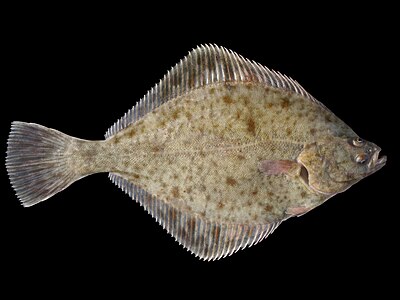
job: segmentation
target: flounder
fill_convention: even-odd
[[[292,79],[224,48],[213,45],[203,45],[193,50],[164,76],[142,99],[107,131],[103,141],[89,141],[75,138],[55,130],[31,123],[13,122],[8,142],[6,165],[11,183],[23,206],[30,206],[49,198],[83,177],[97,172],[109,172],[110,180],[137,201],[181,244],[201,259],[213,260],[228,256],[240,249],[254,245],[267,237],[286,219],[304,214],[384,166],[387,157],[379,158],[380,147],[362,139],[348,126]]]

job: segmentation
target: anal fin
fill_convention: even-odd
[[[175,238],[178,243],[182,245],[202,260],[216,260],[230,255],[241,249],[254,245],[264,239],[276,229],[280,223],[264,224],[237,224],[231,223],[227,224],[208,220],[199,216],[194,213],[181,210],[174,207],[174,205],[156,197],[116,174],[109,173],[110,180],[143,206],[145,210],[149,212],[164,229]]]

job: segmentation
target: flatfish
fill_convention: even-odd
[[[294,216],[302,215],[384,166],[387,157],[379,157],[380,147],[360,138],[355,132],[294,80],[224,48],[213,45],[201,45],[192,51],[166,74],[143,98],[107,131],[103,141],[88,141],[72,137],[53,129],[30,123],[13,122],[8,141],[6,164],[11,183],[23,206],[31,206],[49,198],[83,177],[97,172],[108,172],[110,180],[145,208],[179,243],[203,260],[216,260],[258,243],[274,231],[280,223]]]

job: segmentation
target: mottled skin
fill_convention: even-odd
[[[87,174],[98,172],[113,172],[177,208],[210,221],[241,224],[262,224],[279,222],[293,215],[300,215],[319,205],[333,195],[344,190],[365,175],[353,175],[325,169],[319,150],[320,145],[334,146],[344,140],[348,146],[357,136],[349,127],[323,106],[297,94],[256,84],[240,82],[205,86],[189,92],[162,105],[135,123],[103,142],[90,142],[77,141],[70,149],[81,156],[75,161],[77,174]],[[266,175],[259,166],[262,161],[293,161],[293,166],[289,172],[273,175]],[[339,161],[335,168],[342,163],[354,168],[353,152],[355,147],[350,145],[345,155],[348,161]],[[336,178],[342,176],[340,185],[326,178],[327,173]],[[333,154],[331,161],[333,167],[335,158]],[[322,182],[318,183],[318,177],[322,177]]]
[[[214,45],[201,45],[192,51],[174,67],[130,110],[107,130],[105,141],[85,141],[37,124],[16,121],[12,123],[7,145],[6,168],[17,197],[25,207],[32,206],[53,196],[84,176],[100,172],[110,172],[110,180],[137,201],[181,244],[201,259],[215,260],[257,243],[273,232],[281,222],[291,217],[305,214],[334,195],[345,190],[361,179],[380,169],[386,163],[386,157],[379,158],[379,147],[361,139],[345,124],[309,94],[295,81],[286,76],[250,61],[227,49]]]

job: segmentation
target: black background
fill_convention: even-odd
[[[8,182],[5,167],[1,168],[1,240],[3,284],[35,282],[42,287],[50,282],[64,292],[80,287],[89,292],[113,289],[116,281],[115,291],[129,289],[132,296],[146,282],[152,287],[146,291],[154,293],[168,282],[167,294],[178,293],[178,288],[187,287],[193,293],[213,287],[221,287],[220,292],[268,289],[280,282],[284,288],[279,291],[284,295],[290,291],[305,293],[322,284],[329,293],[347,288],[353,291],[391,291],[393,277],[387,275],[398,267],[396,239],[398,161],[396,156],[398,133],[398,48],[396,44],[398,37],[390,7],[312,7],[302,10],[296,7],[266,8],[256,6],[201,10],[194,7],[171,13],[156,5],[148,8],[72,7],[17,7],[4,12],[2,69],[1,150],[5,154],[7,137],[11,121],[16,120],[38,123],[84,139],[102,139],[104,132],[156,83],[166,71],[200,43],[215,43],[292,77],[348,124],[362,137],[379,145],[389,160],[386,167],[303,217],[284,222],[269,238],[258,245],[217,262],[202,262],[181,247],[140,207],[109,181],[106,174],[97,174],[79,181],[47,201],[30,208],[22,208]]]

